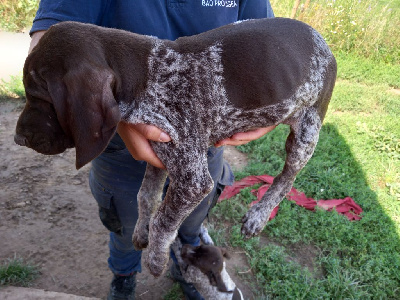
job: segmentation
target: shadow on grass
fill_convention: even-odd
[[[256,238],[244,242],[240,235],[240,216],[247,205],[254,199],[250,192],[251,188],[245,189],[237,198],[223,202],[215,210],[215,214],[226,215],[231,213],[234,224],[231,233],[231,245],[242,247],[247,251],[251,267],[257,279],[258,286],[262,287],[262,294],[275,298],[314,299],[318,298],[333,299],[351,298],[396,299],[400,293],[400,241],[395,224],[382,207],[380,201],[388,201],[379,198],[369,186],[365,173],[374,170],[364,170],[354,157],[348,143],[339,133],[335,125],[328,123],[322,127],[319,142],[313,157],[297,177],[294,186],[308,196],[317,199],[329,199],[351,197],[364,209],[361,220],[351,222],[338,213],[319,210],[311,212],[287,200],[282,201],[277,217],[268,223],[263,233],[268,241],[273,241],[268,244],[262,243]],[[289,128],[281,125],[275,130],[261,139],[241,147],[242,151],[250,153],[250,165],[242,172],[236,174],[237,179],[250,175],[268,174],[275,176],[282,170],[285,156],[284,145]],[[323,276],[312,274],[313,272],[290,258],[298,245],[310,245],[320,250],[315,262]]]

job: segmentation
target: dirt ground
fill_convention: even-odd
[[[97,214],[97,205],[90,192],[88,185],[88,166],[78,171],[74,169],[74,150],[55,156],[44,156],[24,147],[20,147],[13,142],[13,138],[16,122],[23,105],[23,101],[11,100],[9,101],[0,101],[0,195],[0,261],[17,256],[37,265],[40,270],[40,276],[33,283],[34,288],[83,296],[104,298],[107,293],[112,275],[107,266],[108,248],[108,232],[102,225]],[[137,278],[138,280],[136,295],[138,299],[161,299],[164,294],[169,291],[173,283],[167,274],[155,280],[145,269]],[[251,290],[236,274],[237,270],[249,270],[244,253],[232,251],[228,264],[230,273],[245,295],[246,300],[252,298]],[[246,164],[246,157],[233,149],[228,149],[227,157],[235,169]]]

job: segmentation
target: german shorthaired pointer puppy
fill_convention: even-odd
[[[291,19],[276,18],[270,19],[250,20],[229,25],[197,35],[170,41],[87,24],[64,22],[50,28],[27,58],[24,68],[24,80],[27,102],[17,124],[15,142],[45,154],[57,154],[70,147],[76,147],[76,167],[80,168],[102,152],[115,132],[119,121],[153,124],[169,134],[173,141],[166,143],[151,142],[153,149],[167,169],[158,169],[148,164],[145,177],[139,195],[139,217],[133,237],[134,247],[141,249],[148,246],[147,264],[152,274],[159,277],[168,262],[169,247],[176,237],[179,226],[188,215],[211,190],[214,185],[207,168],[207,147],[236,133],[283,123],[290,125],[291,130],[286,143],[287,156],[284,168],[260,202],[252,207],[243,218],[242,234],[247,238],[259,234],[266,224],[273,209],[290,190],[297,174],[312,156],[336,79],[336,62],[329,48],[321,36],[308,25]],[[162,190],[167,173],[171,183],[164,200],[160,205]]]
[[[180,240],[178,237],[172,245],[171,248],[173,250],[183,277],[187,282],[192,283],[203,298],[206,299],[220,300],[243,299],[242,292],[238,289],[226,270],[226,264],[223,257],[229,258],[227,251],[223,248],[217,247],[213,245],[201,245],[196,247],[189,245],[182,245]],[[212,240],[208,237],[211,242]]]

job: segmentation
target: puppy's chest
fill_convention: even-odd
[[[126,103],[121,105],[122,118],[129,122],[144,122],[158,126],[173,135],[177,133],[179,139],[193,135],[208,135],[212,130],[212,124],[218,124],[221,113],[221,108],[225,107],[228,101],[223,83],[223,68],[221,60],[221,47],[218,43],[197,53],[181,53],[167,47],[160,42],[155,44],[148,61],[148,74],[147,87],[143,94],[133,103]]]
[[[179,53],[170,48],[165,47],[162,43],[155,46],[149,59],[149,76],[145,101],[151,102],[151,105],[163,112],[167,115],[179,113],[184,119],[195,117],[202,120],[213,120],[220,106],[226,105],[227,101],[226,95],[223,83],[223,68],[221,60],[221,54],[222,50],[220,45],[216,44],[197,53]]]

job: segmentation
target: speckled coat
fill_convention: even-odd
[[[168,260],[169,248],[176,236],[178,227],[214,186],[207,168],[207,148],[212,144],[235,133],[278,124],[289,124],[291,131],[286,142],[287,155],[285,166],[261,201],[250,209],[243,218],[242,234],[247,238],[261,233],[272,210],[291,188],[296,176],[312,155],[318,140],[319,133],[332,93],[336,77],[336,62],[324,39],[308,25],[294,20],[277,18],[245,21],[226,26],[197,35],[169,41],[118,30],[71,22],[60,23],[49,29],[27,59],[24,69],[24,81],[27,97],[27,104],[18,122],[15,141],[45,154],[61,153],[68,147],[76,147],[76,166],[80,168],[101,153],[114,133],[119,121],[153,124],[168,133],[173,140],[168,143],[151,142],[153,149],[166,167],[166,171],[148,165],[144,181],[138,196],[139,206],[139,219],[132,239],[137,249],[148,247],[146,262],[152,274],[158,276],[163,272]],[[165,200],[160,204],[162,187],[168,173],[171,180]]]

